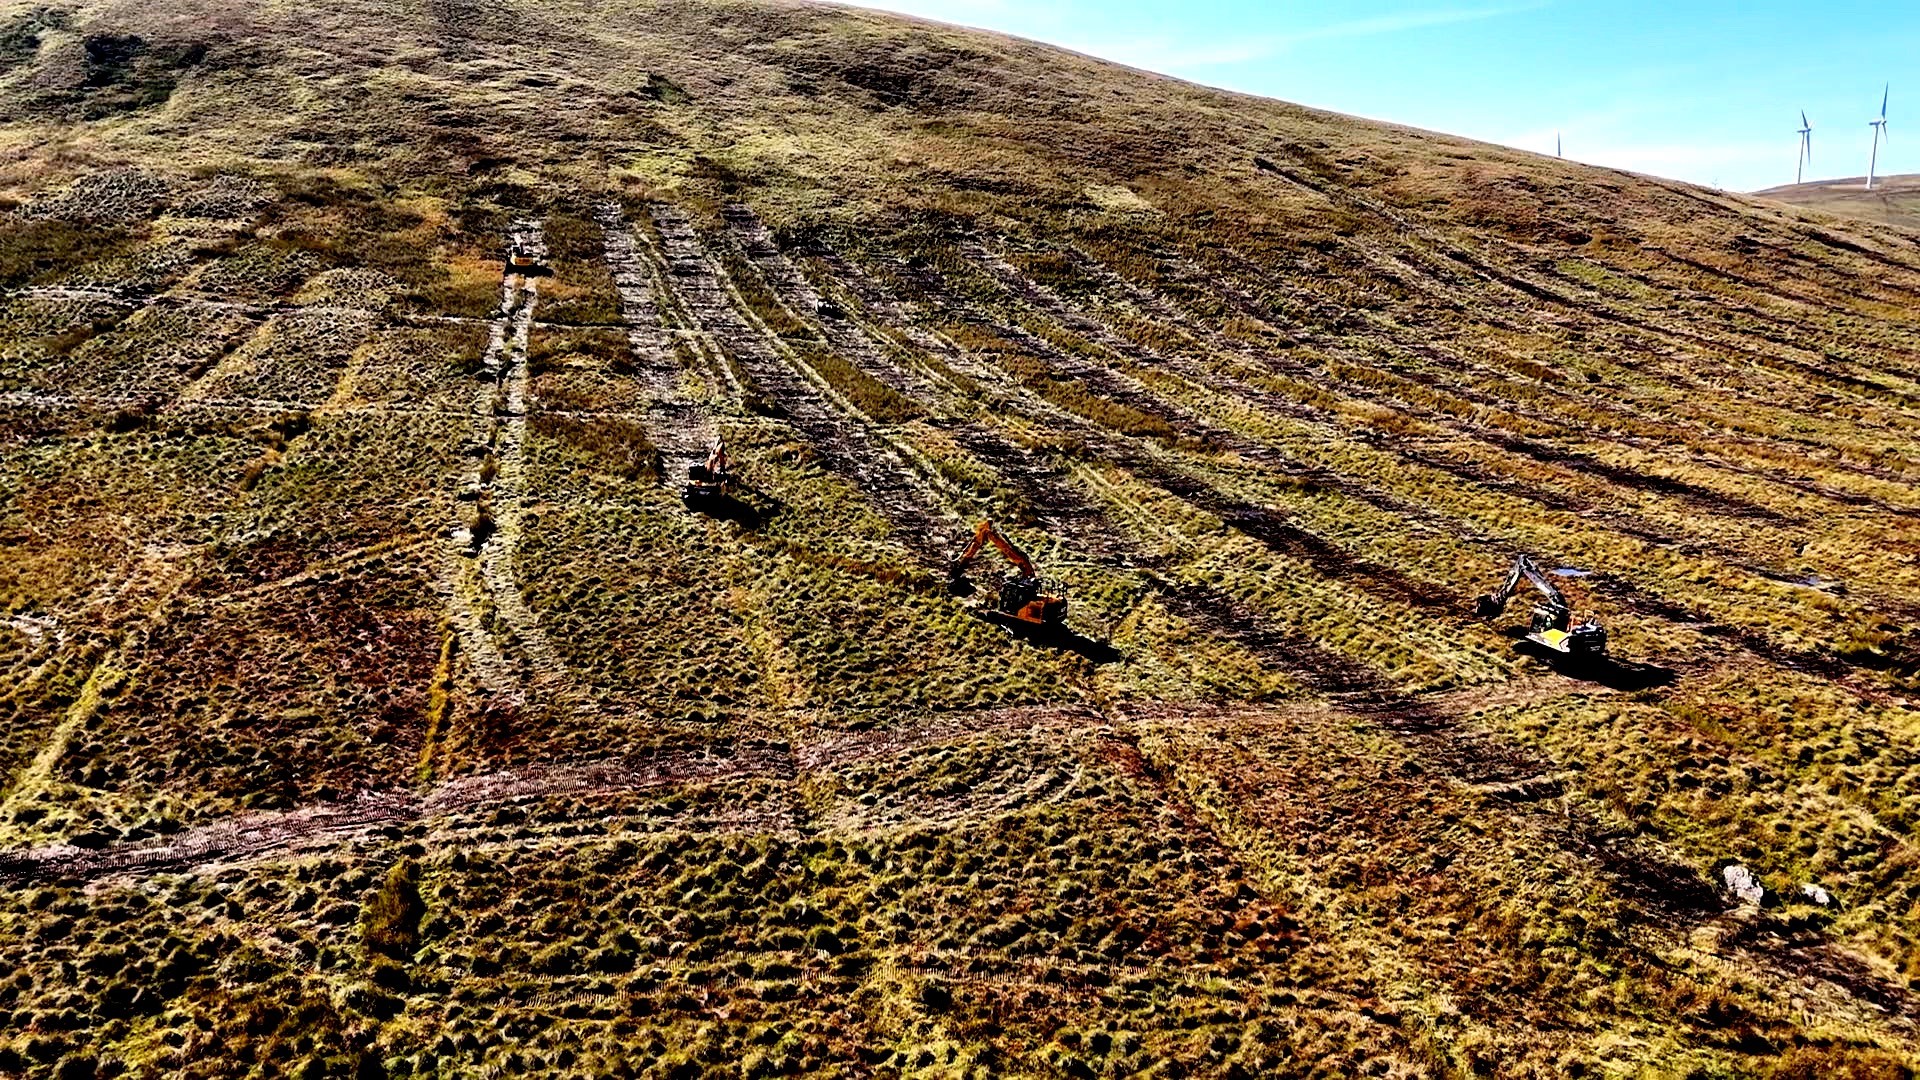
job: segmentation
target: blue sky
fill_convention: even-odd
[[[1242,0],[878,0],[865,5],[1017,34],[1199,82],[1551,153],[1559,131],[1568,157],[1741,191],[1792,182],[1801,108],[1815,125],[1811,179],[1865,174],[1870,135],[1866,121],[1877,112],[1883,83],[1892,82],[1890,141],[1882,147],[1880,172],[1920,172],[1920,4],[1749,0],[1350,0],[1344,3]]]

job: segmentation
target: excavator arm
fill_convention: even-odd
[[[1037,578],[1037,571],[1025,553],[995,529],[990,520],[983,520],[977,528],[971,540],[949,566],[950,576],[958,578],[969,568],[989,542],[1012,564],[1023,578]]]
[[[730,461],[722,441],[716,437],[710,445],[709,452],[703,463],[690,466],[688,470],[688,481],[683,493],[684,498],[695,503],[729,495],[732,483]]]
[[[1533,585],[1544,597],[1547,606],[1560,610],[1570,610],[1565,596],[1551,580],[1538,567],[1528,555],[1520,554],[1516,558],[1501,586],[1492,593],[1482,595],[1476,599],[1476,614],[1482,617],[1491,617],[1504,611],[1523,578]]]

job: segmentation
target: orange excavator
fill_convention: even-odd
[[[990,520],[982,520],[968,544],[949,566],[949,592],[956,596],[971,596],[976,589],[966,574],[987,544],[992,543],[1016,570],[1004,580],[996,596],[979,606],[980,613],[993,621],[1051,629],[1064,623],[1067,603],[1063,589],[1057,584],[1043,581],[1028,556],[995,529]]]

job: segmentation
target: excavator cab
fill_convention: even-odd
[[[958,597],[972,596],[976,590],[966,572],[989,542],[1013,565],[1015,571],[1006,578],[991,601],[976,608],[983,616],[998,622],[1051,629],[1064,623],[1067,603],[1063,587],[1040,578],[1029,558],[994,528],[990,521],[982,521],[970,541],[949,566],[948,591]]]
[[[1054,626],[1063,622],[1066,610],[1066,600],[1059,586],[1044,582],[1040,579],[1010,575],[1002,584],[999,594],[999,606],[995,614],[1037,626]]]
[[[1482,618],[1492,618],[1503,612],[1522,579],[1532,583],[1543,599],[1533,607],[1526,639],[1559,654],[1580,658],[1596,658],[1605,656],[1608,648],[1606,630],[1590,617],[1574,624],[1570,605],[1565,596],[1526,554],[1517,556],[1503,584],[1494,592],[1476,597],[1475,616]]]
[[[1558,608],[1548,605],[1539,605],[1534,607],[1527,639],[1563,654],[1588,657],[1604,656],[1607,651],[1606,630],[1590,617],[1578,624],[1572,624],[1570,611],[1563,607]]]

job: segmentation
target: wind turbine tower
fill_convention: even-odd
[[[1556,158],[1563,158],[1561,136],[1559,132],[1556,132]]]
[[[1866,186],[1868,190],[1872,190],[1877,162],[1877,153],[1879,145],[1888,135],[1887,107],[1889,87],[1883,88],[1882,108],[1878,118],[1870,121],[1870,127],[1874,130]]]
[[[1803,183],[1803,173],[1805,165],[1810,163],[1811,149],[1810,139],[1812,128],[1803,109],[1802,111],[1802,126],[1799,130],[1800,144],[1796,167],[1796,185]]]

